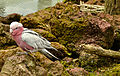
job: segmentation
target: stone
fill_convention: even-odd
[[[36,32],[37,32],[37,33],[45,38],[49,41],[57,41],[57,39],[53,34],[48,31],[41,29],[31,29]]]
[[[88,75],[88,73],[85,69],[84,71],[84,68],[75,67],[72,69],[68,70],[71,75],[74,76],[84,76]]]
[[[16,13],[12,13],[14,14],[10,14],[5,17],[0,17],[0,22],[2,22],[4,24],[9,24],[14,21],[15,21],[19,22],[20,20],[21,15]]]

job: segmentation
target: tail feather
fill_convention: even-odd
[[[46,49],[42,49],[41,52],[42,53],[50,59],[54,61],[55,60],[59,60],[59,58],[58,58],[51,53],[47,50]]]
[[[57,49],[51,46],[52,47],[45,47],[46,49],[58,51]]]

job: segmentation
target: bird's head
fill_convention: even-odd
[[[12,22],[10,25],[10,32],[13,36],[14,35],[22,33],[23,29],[23,25],[21,23],[17,22]]]

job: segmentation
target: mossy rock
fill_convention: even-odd
[[[9,25],[4,24],[0,23],[0,28],[1,26],[0,31],[0,49],[5,49],[7,47],[5,46],[10,46],[15,44],[15,41],[11,39],[13,38],[10,36],[9,29]]]
[[[15,54],[16,54],[17,51],[21,51],[21,49],[20,48],[16,48],[16,46],[8,47],[8,45],[6,50],[0,50],[0,70],[1,70],[4,64],[6,59],[11,56]]]
[[[32,53],[28,55],[20,55],[18,54],[17,56],[16,52],[22,52],[24,51],[19,48],[13,48],[15,49],[1,50],[0,51],[0,55],[1,53],[0,60],[0,71],[1,69],[0,75],[4,76],[5,75],[20,75],[22,76],[27,75],[36,76],[34,75],[46,76],[50,75],[50,74],[54,76],[59,75],[59,76],[62,75],[63,71],[64,71],[63,66],[59,61],[56,61],[54,62],[50,60],[42,54],[40,52]],[[2,60],[4,61],[1,61]]]
[[[119,51],[120,47],[120,29],[116,29],[114,39],[114,41],[113,45],[111,49],[117,51]]]
[[[20,21],[23,25],[24,27],[31,28],[40,28],[45,30],[50,31],[50,25],[47,24],[46,21],[49,21],[46,19],[48,19],[50,15],[49,14],[45,14],[47,13],[43,11],[44,12],[39,11],[41,12],[35,12],[37,13],[30,14],[26,16],[21,17]],[[39,14],[40,14],[40,15],[39,16]],[[44,16],[45,16],[45,17],[44,18]],[[44,21],[45,21],[45,22],[44,22]]]
[[[41,23],[40,21],[41,20],[36,17],[31,17],[33,18],[29,17],[31,18],[27,17],[22,17],[20,22],[22,23],[24,27],[29,28],[40,28],[45,30],[50,31],[50,26],[46,24]]]
[[[4,36],[0,36],[0,49],[7,49],[5,48],[16,44],[14,40],[12,40],[11,36],[8,34],[4,34],[3,32]]]
[[[59,51],[59,53],[56,53],[54,50],[53,54],[57,56],[57,57],[62,59],[63,58],[69,55],[70,54],[65,46],[57,42],[51,42],[51,45]],[[52,51],[51,50],[51,52],[52,52]]]
[[[80,4],[80,0],[64,0],[64,2],[70,2],[78,4]],[[83,1],[84,1],[85,0],[83,0]]]
[[[103,70],[107,68],[105,67],[109,68],[115,64],[115,63],[119,62],[119,59],[115,59],[103,57],[93,54],[90,54],[82,51],[80,54],[79,61],[79,66],[90,72],[95,72],[96,70],[102,73],[103,73]],[[104,70],[104,72],[105,72],[105,71]]]
[[[53,34],[48,31],[41,29],[30,29],[36,32],[40,35],[47,39],[49,41],[57,41],[57,39]]]
[[[59,43],[64,45],[68,50],[72,52],[77,50],[77,46],[78,46],[83,43],[88,44],[96,44],[101,46],[105,48],[111,48],[114,40],[114,28],[106,21],[98,17],[92,15],[88,15],[91,13],[81,12],[79,7],[75,4],[70,3],[72,2],[68,2],[66,3],[57,3],[55,6],[46,8],[47,9],[39,10],[39,11],[25,16],[21,18],[20,22],[24,24],[24,26],[31,28],[40,28],[46,30],[50,32],[57,38]],[[48,27],[46,27],[47,24]],[[43,25],[40,24],[42,23]],[[40,27],[38,26],[41,25]],[[72,44],[72,48],[71,46]],[[45,25],[45,28],[44,26]]]
[[[117,76],[119,76],[120,74],[120,64],[116,64],[115,66],[104,73],[104,75]]]
[[[10,14],[5,17],[0,17],[0,22],[5,24],[9,24],[13,22],[14,21],[20,21],[20,18],[22,15],[15,13],[11,14]]]

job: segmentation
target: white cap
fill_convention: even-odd
[[[23,25],[21,23],[17,22],[13,22],[10,24],[10,28],[15,27],[22,27]]]

